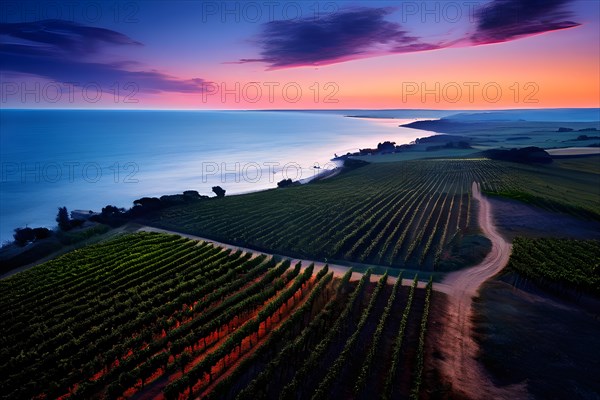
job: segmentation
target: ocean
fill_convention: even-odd
[[[196,190],[202,194],[212,196],[211,186],[220,185],[230,195],[276,187],[278,181],[286,178],[308,180],[318,172],[334,166],[330,161],[332,157],[366,147],[375,147],[379,141],[390,140],[402,144],[430,134],[397,125],[420,118],[440,118],[451,113],[440,111],[405,111],[394,114],[397,119],[347,118],[343,115],[357,115],[353,110],[321,112],[298,111],[171,111],[110,110],[0,110],[0,239],[2,243],[11,240],[16,227],[54,227],[58,207],[66,206],[69,211],[77,209],[98,211],[107,204],[129,208],[134,200],[141,197],[180,193],[186,190]]]

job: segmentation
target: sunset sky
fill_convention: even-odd
[[[237,2],[201,1],[69,1],[31,2],[7,0],[0,4],[0,107],[7,108],[279,109],[382,108],[480,109],[562,107],[600,107],[600,2],[593,0],[572,1],[564,0],[409,1]]]

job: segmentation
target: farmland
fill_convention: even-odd
[[[484,254],[488,250],[481,242],[475,214],[476,203],[471,201],[471,183],[477,180],[485,193],[518,199],[549,210],[587,218],[600,218],[597,188],[599,174],[592,171],[573,170],[571,166],[580,164],[572,161],[565,166],[530,166],[484,159],[439,159],[373,164],[345,173],[337,177],[308,185],[242,195],[168,208],[148,220],[148,224],[269,252],[302,258],[341,262],[346,261],[427,271],[448,270],[475,263],[481,256],[470,259],[460,258],[461,243]],[[549,175],[553,180],[548,184]]]
[[[423,368],[429,309],[432,297],[431,284],[425,289],[400,285],[398,279],[393,285],[385,274],[372,283],[370,270],[353,282],[350,271],[338,279],[326,267],[316,271],[312,265],[304,266],[262,255],[229,250],[177,236],[152,233],[136,233],[74,251],[1,282],[1,339],[0,392],[9,398],[127,398],[136,395],[146,398],[174,398],[194,396],[205,398],[327,398],[333,392],[341,397],[372,398],[373,393],[381,393],[384,398],[417,397],[423,386]]]
[[[435,160],[369,165],[327,180],[309,185],[261,192],[168,208],[149,220],[149,224],[284,255],[323,260],[341,260],[395,267],[433,271],[442,260],[453,256],[451,250],[464,236],[478,233],[474,202],[470,198],[472,181],[493,180],[501,171],[491,160],[469,160]]]
[[[600,159],[596,156],[573,159],[556,160],[550,165],[532,165],[495,161],[497,168],[501,172],[482,180],[482,189],[485,193],[515,199],[554,212],[566,213],[581,218],[600,220]]]
[[[501,274],[483,285],[474,307],[474,320],[476,336],[481,349],[480,360],[496,381],[503,385],[517,383],[526,385],[530,398],[596,398],[600,390],[598,378],[599,365],[593,351],[600,346],[598,311],[600,302],[598,288],[598,263],[600,259],[600,242],[590,240],[540,239],[517,238],[513,245],[513,252],[507,266]]]
[[[141,232],[122,236],[75,250],[0,282],[0,391],[6,398],[68,398],[245,399],[418,398],[428,393],[460,390],[433,359],[450,360],[439,345],[463,333],[440,340],[440,332],[450,332],[448,325],[463,329],[469,318],[453,323],[448,306],[452,297],[433,291],[433,283],[402,285],[400,279],[373,275],[370,265],[413,269],[426,279],[434,272],[460,268],[478,259],[460,259],[461,251],[473,244],[480,246],[479,261],[488,249],[479,241],[492,223],[488,202],[472,191],[474,181],[489,193],[518,198],[548,209],[583,216],[594,215],[594,203],[579,195],[581,202],[568,206],[560,196],[569,191],[593,194],[594,165],[572,159],[551,168],[563,171],[553,175],[556,186],[546,187],[537,181],[547,169],[481,159],[439,159],[368,165],[310,185],[204,200],[163,209],[148,217],[150,224],[233,243],[224,247],[175,235]],[[598,242],[518,239],[506,271],[543,287],[575,289],[578,293],[597,295]],[[335,276],[329,268],[291,261],[287,256],[331,262],[338,260],[360,263],[366,272],[353,280],[351,271]],[[478,268],[503,268],[511,249],[507,243],[504,263],[481,263]],[[485,332],[489,320],[479,316],[478,332]],[[483,363],[493,371],[495,367],[488,351]],[[235,244],[266,251],[237,250]],[[464,293],[463,300],[471,302],[471,293]],[[569,174],[580,174],[572,183]]]
[[[507,267],[507,271],[513,271],[543,286],[561,285],[574,290],[600,296],[600,275],[598,271],[600,267],[600,242],[592,240],[538,239],[516,238],[513,243],[513,251]]]

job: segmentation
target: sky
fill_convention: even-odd
[[[0,6],[0,107],[7,108],[222,109],[415,109],[475,109],[600,107],[600,0],[369,1],[167,1],[151,0],[129,1],[1,1]]]

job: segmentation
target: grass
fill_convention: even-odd
[[[496,195],[517,200],[546,209],[550,211],[566,213],[582,218],[600,220],[600,166],[594,165],[593,159],[589,161],[583,157],[578,159],[567,159],[556,161],[549,165],[531,165],[497,161],[498,168],[502,172],[489,179],[482,179],[482,190],[487,194]]]
[[[464,235],[460,240],[456,240],[450,243],[447,253],[442,256],[437,268],[440,272],[457,270],[461,265],[471,265],[483,259],[491,249],[492,245],[491,241],[485,236],[478,234]]]
[[[595,174],[597,175],[600,174],[600,156],[582,156],[580,157],[559,158],[554,160],[554,165],[562,169]]]
[[[480,148],[494,148],[503,147],[507,148],[533,146],[544,148],[550,148],[580,146],[590,144],[595,141],[584,142],[575,140],[580,134],[587,134],[591,136],[596,136],[598,132],[558,132],[559,127],[568,127],[576,130],[593,127],[600,129],[599,122],[552,122],[530,121],[499,121],[483,120],[462,121],[460,117],[453,119],[445,119],[433,121],[424,121],[420,123],[422,129],[450,134],[463,135],[473,138]],[[428,136],[428,132],[424,131],[422,136]]]
[[[70,251],[78,247],[82,247],[109,238],[112,234],[113,229],[110,226],[102,224],[95,224],[89,227],[79,228],[67,232],[61,231],[55,232],[47,238],[30,243],[23,247],[13,244],[3,247],[0,251],[0,274],[5,273],[17,268],[43,260],[51,256],[55,257],[65,252]]]
[[[582,310],[570,304],[559,304],[555,301],[546,301],[544,293],[528,293],[517,290],[511,285],[500,280],[492,280],[482,286],[479,296],[474,304],[474,323],[481,349],[480,360],[498,385],[515,384],[525,384],[531,397],[539,399],[596,399],[600,391],[600,365],[595,355],[600,347],[600,324],[597,313]]]
[[[513,250],[508,265],[502,274],[483,285],[474,303],[474,323],[477,341],[481,344],[480,360],[491,374],[497,384],[525,384],[530,395],[535,398],[596,398],[600,392],[600,385],[597,377],[600,373],[600,365],[593,354],[600,345],[598,310],[600,291],[600,241],[590,240],[543,239],[516,238],[513,243]]]

